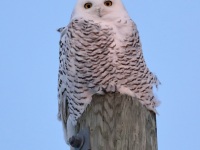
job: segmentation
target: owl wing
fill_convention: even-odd
[[[62,124],[66,126],[68,119],[75,125],[78,119],[92,99],[92,92],[88,88],[88,80],[91,80],[92,76],[89,74],[87,74],[87,69],[88,63],[86,58],[87,54],[85,54],[87,45],[89,42],[84,41],[84,37],[80,37],[84,34],[80,32],[82,26],[78,24],[84,21],[73,20],[68,26],[64,28],[60,28],[61,35],[59,55],[59,62],[58,89],[58,106],[59,104],[58,118],[64,123]],[[86,23],[88,22],[83,22]]]
[[[151,72],[147,66],[143,56],[142,50],[142,46],[140,40],[139,34],[137,28],[135,24],[132,20],[130,20],[130,24],[132,27],[132,33],[125,37],[122,48],[124,49],[123,53],[123,57],[120,62],[123,69],[124,78],[126,79],[122,80],[122,84],[123,84],[127,87],[134,93],[138,96],[135,96],[141,100],[139,101],[149,109],[155,112],[157,112],[155,108],[158,104],[159,103],[156,99],[153,93],[153,88],[154,84],[157,88],[160,83],[156,76]]]
[[[68,49],[68,45],[66,43],[67,35],[64,33],[66,33],[68,29],[67,28],[69,27],[61,27],[63,28],[59,28],[57,31],[61,33],[61,36],[59,44],[59,63],[58,80],[58,119],[62,121],[63,124],[66,124],[67,122],[68,114],[69,116],[68,108],[67,91],[67,86],[66,82],[67,74],[66,65],[65,54],[66,54]]]

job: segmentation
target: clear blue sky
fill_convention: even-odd
[[[59,35],[56,31],[57,28],[67,25],[75,2],[75,0],[62,0],[58,1],[38,0],[5,0],[0,2],[0,103],[0,150],[67,150],[63,137],[61,123],[56,119],[57,109],[57,81],[58,59],[58,47]],[[200,150],[200,84],[200,0],[167,0],[163,1],[157,0],[124,0],[124,3],[130,15],[137,25],[139,30],[143,48],[144,56],[149,67],[159,78],[162,83],[157,94],[162,103],[158,109],[159,115],[157,118],[159,150]]]

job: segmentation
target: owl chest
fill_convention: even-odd
[[[108,64],[113,67],[118,65],[118,59],[119,59],[118,55],[122,56],[121,55],[121,53],[123,53],[122,45],[124,40],[127,39],[129,33],[127,31],[126,26],[113,25],[111,26],[106,25],[102,26],[98,25],[94,25],[78,27],[74,30],[71,33],[70,51],[69,54],[71,54],[70,61],[73,65],[79,72],[86,73],[86,72],[96,70],[96,68],[103,68]]]

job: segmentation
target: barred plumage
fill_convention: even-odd
[[[157,101],[152,90],[154,85],[158,86],[159,82],[156,76],[151,73],[147,67],[143,57],[139,35],[136,26],[132,20],[128,17],[127,13],[123,13],[123,17],[119,16],[111,22],[102,20],[93,20],[89,17],[82,17],[74,15],[69,25],[58,30],[61,34],[59,57],[60,61],[58,83],[59,112],[58,114],[63,123],[65,129],[66,131],[67,118],[70,123],[72,123],[72,126],[76,125],[77,120],[91,101],[94,94],[103,94],[106,92],[118,92],[139,98],[141,103],[149,109],[156,112]],[[71,134],[66,137],[69,138]]]

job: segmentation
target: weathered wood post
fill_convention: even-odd
[[[157,150],[157,137],[156,118],[156,114],[148,110],[143,106],[139,102],[136,98],[132,98],[126,95],[122,95],[119,93],[108,93],[105,95],[97,95],[93,96],[93,100],[86,110],[82,116],[78,121],[77,130],[82,130],[85,128],[89,127],[90,131],[90,138],[91,150]]]

